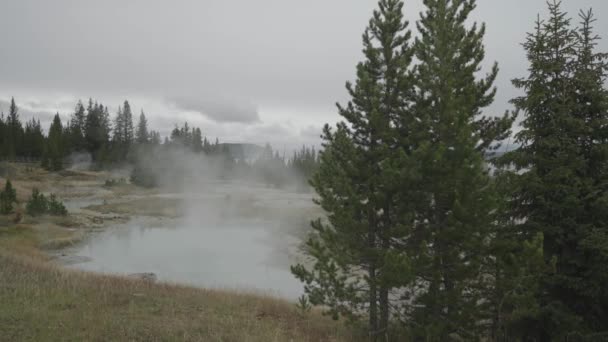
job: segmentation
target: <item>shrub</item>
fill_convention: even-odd
[[[13,208],[12,202],[7,199],[7,197],[4,192],[0,192],[0,214],[4,215],[8,215],[12,212]]]
[[[51,194],[48,199],[37,189],[33,189],[31,198],[28,201],[26,205],[26,210],[28,214],[32,216],[36,216],[45,214],[49,214],[55,216],[64,216],[68,214],[67,210],[65,206],[62,202],[58,200],[54,194]]]
[[[28,201],[26,205],[26,211],[29,215],[34,216],[42,215],[48,212],[48,201],[44,195],[35,187],[32,192],[32,196]]]
[[[53,194],[51,194],[48,203],[48,212],[50,215],[59,216],[66,216],[68,212],[65,206],[62,202],[57,200],[56,196]]]
[[[13,203],[17,201],[16,194],[16,190],[12,186],[10,180],[6,180],[4,191],[0,191],[0,214],[7,215],[11,213],[13,209]]]

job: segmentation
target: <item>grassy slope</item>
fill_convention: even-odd
[[[37,247],[39,234],[33,227],[22,227],[0,228],[0,340],[13,341],[176,341],[351,341],[355,337],[348,335],[344,327],[314,312],[302,316],[292,303],[266,297],[213,290],[206,290],[166,284],[154,284],[143,281],[111,276],[104,276],[62,269],[47,261],[45,255]]]

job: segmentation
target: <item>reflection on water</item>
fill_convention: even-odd
[[[279,222],[268,219],[215,221],[207,223],[203,221],[195,224],[174,220],[164,220],[150,218],[135,220],[127,224],[115,227],[93,236],[74,253],[88,258],[92,261],[74,265],[78,268],[97,272],[125,274],[143,272],[154,272],[160,281],[173,282],[211,288],[221,288],[254,291],[294,299],[302,293],[302,286],[289,271],[289,250],[294,250],[298,242],[296,238],[281,231]]]

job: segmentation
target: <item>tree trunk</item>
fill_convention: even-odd
[[[380,319],[378,335],[383,336],[382,340],[388,341],[388,329],[390,316],[389,297],[389,286],[383,283],[380,285],[379,302]],[[384,207],[384,224],[382,227],[381,235],[382,247],[381,245],[383,255],[389,251],[390,247],[390,243],[387,230],[391,226],[390,211],[390,206],[387,202]],[[393,196],[388,196],[389,200]]]
[[[376,246],[376,223],[374,210],[374,206],[370,205],[371,209],[368,209],[368,219],[369,229],[368,233],[369,263],[369,327],[369,333],[370,341],[377,341],[378,325],[378,307],[377,303],[378,301],[377,278],[377,262],[374,254]]]
[[[375,262],[371,261],[369,269],[369,276],[370,280],[369,287],[369,332],[370,341],[376,341],[378,328],[378,318],[377,297],[376,274],[376,269]]]
[[[387,286],[382,286],[380,289],[379,298],[379,302],[380,320],[378,330],[378,336],[384,336],[380,339],[388,342],[388,335],[389,313],[389,305],[388,296],[389,292]]]

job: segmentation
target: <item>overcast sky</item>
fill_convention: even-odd
[[[56,111],[67,119],[77,100],[92,97],[107,105],[113,114],[124,99],[128,99],[136,112],[143,108],[153,128],[166,134],[175,124],[185,121],[200,127],[207,136],[230,142],[271,143],[278,148],[318,142],[321,125],[338,121],[334,102],[345,102],[344,81],[354,78],[355,64],[362,59],[361,35],[376,4],[373,0],[178,0],[171,1],[149,0],[0,0],[3,15],[0,25],[0,109],[7,111],[6,101],[14,95],[25,119],[38,112],[43,118]],[[499,94],[489,113],[501,113],[510,108],[508,100],[516,95],[509,79],[525,75],[527,66],[521,45],[538,14],[546,14],[545,0],[479,0],[473,19],[487,23],[487,66],[497,60],[501,69],[498,82]],[[592,7],[597,14],[596,33],[608,33],[608,0],[563,0],[564,7],[577,22],[578,9]],[[405,0],[406,17],[414,22],[422,9],[421,0]],[[608,50],[607,40],[599,48]]]

